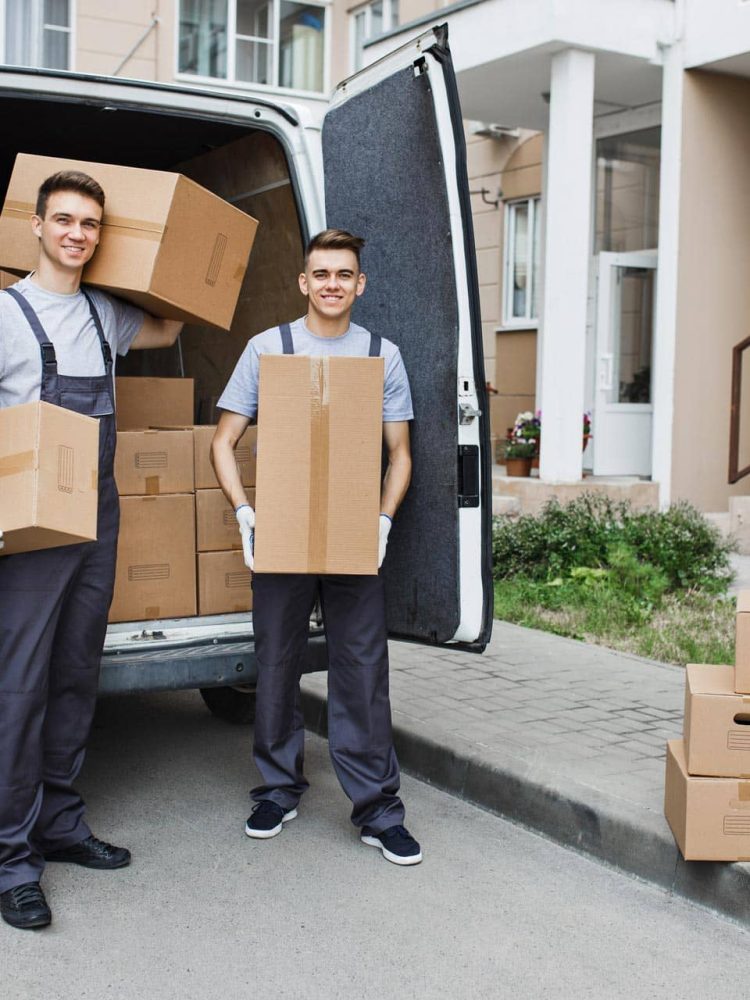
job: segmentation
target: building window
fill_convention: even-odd
[[[518,326],[537,322],[539,313],[540,237],[541,209],[539,196],[506,203],[505,213],[504,274],[504,297],[503,324]]]
[[[372,1],[351,11],[351,57],[352,67],[354,71],[361,69],[364,63],[364,46],[365,42],[399,25],[399,0],[370,0]]]
[[[658,238],[661,128],[656,127],[601,138],[596,141],[596,189],[595,252],[609,251],[626,252],[657,248]]]
[[[69,70],[71,63],[71,0],[4,0],[4,60],[6,64]]]
[[[292,0],[180,0],[178,73],[242,84],[266,85],[320,93],[325,89],[325,36],[326,10],[323,5]]]

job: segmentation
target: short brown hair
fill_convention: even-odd
[[[69,170],[57,172],[46,179],[41,185],[38,192],[36,206],[36,215],[43,219],[46,212],[48,199],[51,194],[61,191],[73,191],[90,198],[99,204],[103,211],[105,202],[105,195],[101,186],[94,178],[80,171]]]
[[[320,232],[311,239],[306,247],[304,261],[307,266],[311,253],[315,250],[322,249],[351,250],[356,256],[358,268],[360,267],[360,252],[366,241],[362,238],[342,229],[329,228]]]

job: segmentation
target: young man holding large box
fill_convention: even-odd
[[[298,573],[255,573],[253,579],[253,619],[258,671],[254,757],[264,783],[252,791],[255,806],[246,824],[247,836],[262,839],[277,835],[285,822],[294,818],[298,801],[308,785],[303,773],[304,730],[299,704],[299,677],[308,637],[310,613],[320,592],[328,644],[329,750],[339,781],[353,804],[352,822],[361,829],[362,842],[380,849],[387,860],[403,866],[421,862],[420,846],[403,826],[404,808],[399,796],[399,768],[393,746],[388,685],[388,659],[383,578],[379,575],[322,575]],[[342,230],[327,230],[313,238],[305,253],[305,272],[299,276],[300,289],[308,298],[308,314],[290,325],[271,329],[250,340],[218,404],[223,411],[211,449],[219,483],[236,512],[248,567],[253,569],[253,535],[255,518],[236,469],[232,451],[258,407],[258,376],[261,354],[384,357],[383,435],[389,463],[382,485],[378,566],[382,565],[391,523],[407,490],[411,474],[409,423],[413,416],[409,383],[397,346],[349,322],[353,304],[366,287],[358,256],[364,241]]]
[[[39,882],[46,861],[69,862],[96,869],[113,869],[129,864],[130,852],[94,838],[84,819],[85,806],[73,785],[82,765],[96,698],[99,665],[113,588],[120,505],[112,470],[116,440],[113,374],[113,354],[125,354],[129,349],[167,347],[177,339],[182,323],[153,317],[100,291],[81,288],[82,271],[99,242],[105,195],[98,183],[86,174],[70,171],[50,176],[41,186],[32,225],[40,247],[38,269],[0,295],[0,408],[40,400],[99,419],[99,453],[97,541],[0,556],[0,914],[7,923],[23,929],[46,926],[52,918]]]

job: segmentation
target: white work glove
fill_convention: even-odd
[[[235,515],[237,520],[242,541],[243,555],[245,564],[251,571],[254,565],[253,554],[255,519],[255,513],[252,507],[247,504],[242,504],[235,511]]]
[[[379,519],[379,540],[378,569],[382,566],[385,557],[388,539],[392,524],[392,520],[388,515],[381,513]]]

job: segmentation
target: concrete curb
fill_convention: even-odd
[[[750,927],[750,864],[684,862],[662,815],[556,774],[544,773],[532,754],[524,762],[509,758],[491,761],[478,754],[475,749],[448,735],[440,743],[401,724],[394,712],[394,741],[402,768],[415,777],[587,855],[647,881]],[[302,704],[307,728],[323,736],[327,735],[326,700],[315,691],[302,690]]]

